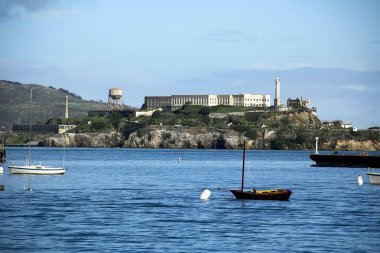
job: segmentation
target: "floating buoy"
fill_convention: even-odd
[[[363,179],[361,175],[359,175],[357,179],[358,186],[359,185],[363,185]]]
[[[181,162],[181,158],[179,156],[177,161],[178,161],[179,164]]]
[[[3,167],[0,166],[0,174],[3,174]]]
[[[211,195],[211,190],[207,188],[203,190],[200,195],[200,199],[203,200],[208,200]]]

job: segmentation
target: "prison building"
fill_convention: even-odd
[[[177,109],[187,104],[191,105],[206,106],[216,106],[220,105],[233,106],[258,107],[270,107],[270,95],[260,94],[241,94],[237,95],[182,95],[160,96],[145,96],[143,108],[147,110],[152,110],[162,108],[169,108],[173,110]]]

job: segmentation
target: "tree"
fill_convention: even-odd
[[[199,114],[204,115],[208,115],[212,112],[211,111],[209,107],[202,107],[199,112]]]

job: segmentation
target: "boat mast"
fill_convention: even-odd
[[[243,192],[244,188],[244,176],[245,172],[244,174],[245,162],[245,149],[246,143],[244,139],[243,146],[243,157],[242,172],[242,177],[241,188],[241,192]]]
[[[63,160],[63,168],[65,168],[65,160],[66,152],[66,148],[67,142],[66,144],[67,140],[67,134],[65,134],[65,141],[63,149],[64,149]]]
[[[32,133],[31,129],[32,129],[31,117],[32,111],[31,113],[32,101],[32,92],[33,88],[31,88],[30,93],[30,97],[29,114],[29,142],[28,149],[29,147],[28,154],[28,165],[32,164],[31,163],[32,158],[31,149],[31,131]]]

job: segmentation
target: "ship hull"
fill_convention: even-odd
[[[288,201],[292,192],[291,190],[285,189],[272,189],[270,190],[247,191],[235,190],[229,190],[232,192],[236,199],[245,199],[264,200],[273,200]]]
[[[316,162],[315,166],[326,167],[363,167],[380,168],[380,156],[360,155],[335,154],[311,154],[310,159]]]
[[[66,168],[37,165],[22,165],[20,166],[14,165],[8,167],[10,171],[11,174],[24,174],[43,175],[62,175],[66,172]]]
[[[380,173],[378,173],[368,172],[367,175],[371,184],[376,184],[380,185]]]

